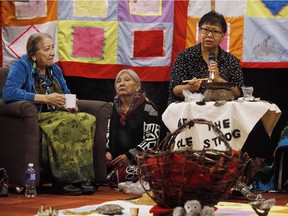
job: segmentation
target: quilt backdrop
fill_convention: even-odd
[[[223,14],[228,22],[228,31],[221,45],[225,49],[239,58],[243,67],[250,68],[288,68],[288,1],[280,0],[163,0],[50,0],[19,0],[17,1],[0,1],[0,36],[2,40],[0,58],[0,66],[6,66],[25,53],[25,47],[28,36],[35,32],[46,32],[53,36],[57,53],[55,60],[61,67],[65,76],[72,76],[90,78],[113,79],[118,71],[124,68],[133,68],[140,76],[142,81],[154,81],[159,82],[169,80],[169,73],[172,65],[178,53],[187,47],[195,45],[199,42],[199,32],[197,25],[201,16],[213,9]]]

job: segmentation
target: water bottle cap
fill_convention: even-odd
[[[28,167],[33,167],[34,164],[32,163],[28,163]]]

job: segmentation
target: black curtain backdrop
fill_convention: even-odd
[[[273,163],[273,152],[278,143],[281,131],[285,126],[288,119],[287,101],[288,101],[287,87],[288,75],[288,69],[250,69],[244,68],[243,70],[245,82],[245,85],[250,85],[254,87],[254,96],[275,103],[281,109],[282,114],[273,132],[271,139],[269,137],[266,133],[260,120],[255,128],[251,132],[242,150],[248,153],[250,157],[259,157],[266,158],[268,164]],[[114,80],[102,79],[91,79],[87,78],[66,76],[65,78],[70,89],[73,93],[77,94],[78,99],[100,100],[112,102],[115,95],[114,86]],[[142,82],[142,89],[147,95],[149,99],[155,103],[161,115],[167,107],[168,91],[169,82]],[[166,133],[166,127],[162,132],[163,137]]]

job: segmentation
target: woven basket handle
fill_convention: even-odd
[[[221,130],[214,125],[212,121],[208,121],[204,119],[194,119],[186,122],[177,129],[172,133],[167,135],[162,141],[160,144],[158,149],[162,151],[166,151],[167,150],[172,151],[174,147],[175,141],[176,136],[183,131],[188,128],[194,126],[195,122],[197,124],[206,124],[210,126],[213,130],[215,134],[219,137],[220,141],[223,141],[228,152],[232,153],[232,149],[230,145],[224,135]]]

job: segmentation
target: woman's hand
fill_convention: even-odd
[[[202,81],[194,77],[191,81],[190,79],[187,84],[182,85],[178,85],[174,87],[172,91],[173,91],[173,93],[176,97],[184,99],[183,90],[190,90],[188,91],[193,92],[198,91],[201,85]]]
[[[65,104],[65,96],[63,94],[53,93],[51,94],[36,94],[34,98],[34,102],[37,103],[43,103],[52,105],[60,108],[64,108]]]
[[[106,159],[106,164],[107,168],[111,168],[112,164],[111,166],[112,160],[113,158],[111,153],[108,151],[106,151],[106,157],[105,155]]]
[[[65,106],[61,107],[61,109],[67,112],[74,113],[78,113],[78,107],[72,108],[65,108]]]
[[[197,78],[194,77],[192,80],[188,81],[187,86],[188,84],[188,89],[186,90],[190,90],[188,91],[193,92],[198,91],[201,85],[202,81],[197,79]]]
[[[223,79],[220,75],[217,62],[215,61],[208,66],[208,71],[213,74],[213,81],[216,82],[225,82],[227,81]]]
[[[112,161],[113,158],[111,153],[108,151],[106,153],[106,161]]]
[[[79,111],[78,106],[77,100],[76,103],[76,107],[74,108],[65,108],[65,97],[63,94],[53,93],[51,94],[36,94],[34,100],[35,103],[42,103],[49,104],[62,109],[63,110],[67,112],[76,113]]]
[[[113,160],[112,159],[111,165],[114,167],[116,167],[122,164],[128,164],[129,162],[129,160],[125,154],[121,154],[123,155],[120,155]]]
[[[208,65],[208,70],[214,74],[214,78],[213,81],[216,82],[228,82],[220,76],[217,62],[213,62],[209,67]],[[242,94],[241,93],[238,87],[236,87],[232,89],[232,92],[234,96],[238,97]]]
[[[65,96],[63,94],[53,93],[51,94],[46,94],[47,99],[48,103],[48,104],[61,108],[65,107]]]
[[[61,107],[63,111],[64,109],[66,112],[77,113],[78,113],[79,110],[78,105],[78,99],[76,99],[76,107],[74,108],[65,108],[65,104],[64,107]]]

